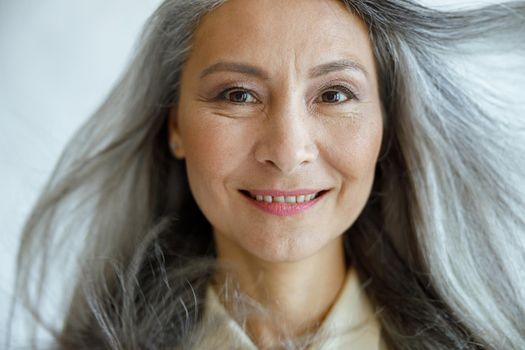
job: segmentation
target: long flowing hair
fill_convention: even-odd
[[[409,0],[346,0],[346,7],[366,22],[374,49],[385,120],[385,131],[372,192],[363,212],[345,234],[345,248],[374,307],[382,329],[382,337],[390,349],[521,349],[525,341],[525,177],[525,1],[515,1],[468,10],[442,11],[428,8]],[[25,226],[18,259],[17,301],[31,316],[53,336],[52,349],[156,349],[197,347],[209,326],[203,326],[202,313],[206,287],[217,266],[211,228],[190,194],[184,162],[173,158],[168,150],[167,121],[169,109],[177,104],[181,69],[191,47],[191,35],[202,17],[225,0],[165,0],[148,21],[132,61],[104,103],[71,139]],[[61,322],[53,322],[41,311],[51,287],[60,285]]]

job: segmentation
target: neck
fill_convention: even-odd
[[[321,251],[310,257],[299,261],[289,262],[268,262],[247,254],[243,250],[224,246],[225,242],[218,244],[218,257],[219,263],[235,263],[235,270],[227,272],[219,272],[216,277],[216,281],[220,285],[224,283],[226,279],[233,279],[241,292],[264,306],[272,317],[257,315],[246,319],[246,330],[256,344],[264,348],[275,346],[278,340],[284,338],[294,338],[315,331],[323,320],[336,299],[345,279],[346,269],[342,236],[325,245]],[[222,300],[231,315],[235,315],[236,304],[234,300]]]

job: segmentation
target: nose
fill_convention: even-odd
[[[273,111],[270,110],[265,120],[255,147],[255,158],[260,163],[274,167],[284,174],[292,174],[301,167],[316,160],[319,154],[315,138],[315,128],[305,108],[301,108],[300,104],[285,103],[282,107],[277,106]]]

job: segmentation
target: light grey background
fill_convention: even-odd
[[[96,0],[82,1],[60,0],[0,0],[0,182],[0,292],[0,342],[4,337],[14,274],[14,263],[21,227],[32,206],[66,143],[74,131],[93,111],[106,95],[126,64],[142,25],[161,0]]]
[[[0,0],[0,185],[0,324],[0,342],[3,338],[14,276],[14,264],[21,226],[49,175],[61,151],[74,131],[94,110],[107,94],[126,64],[142,24],[161,0],[98,0],[82,1],[60,0]],[[494,0],[475,1],[425,0],[421,2],[441,7],[466,7],[481,3],[498,2]]]

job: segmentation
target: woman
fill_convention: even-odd
[[[517,54],[511,84],[522,83],[525,1],[461,12],[437,12],[408,1],[187,1],[166,0],[148,22],[138,55],[104,104],[71,141],[26,226],[19,257],[19,295],[40,322],[47,323],[36,310],[54,261],[74,269],[63,327],[53,331],[58,349],[272,348],[451,349],[520,349],[525,341],[523,204],[525,167],[521,100],[513,101],[515,90],[501,98],[492,86],[485,86],[491,75],[507,72],[494,66],[479,78],[470,74],[471,64],[488,53]],[[33,272],[40,272],[35,297],[29,283]],[[71,260],[56,259],[67,252]]]

